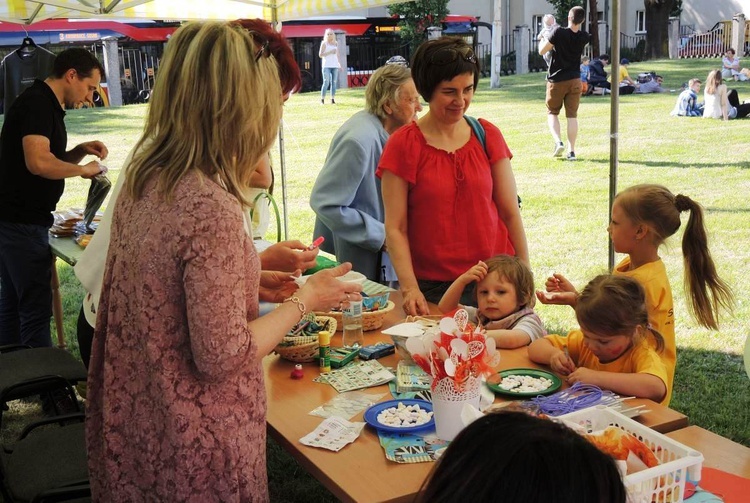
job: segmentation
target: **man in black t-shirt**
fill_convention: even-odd
[[[43,81],[38,80],[18,97],[6,114],[0,137],[0,345],[20,343],[36,347],[51,346],[50,325],[52,298],[51,288],[52,256],[48,241],[48,232],[53,220],[52,213],[64,190],[64,179],[76,176],[91,178],[102,172],[97,160],[83,165],[78,164],[87,154],[105,159],[109,150],[99,141],[85,142],[68,151],[64,107],[71,108],[91,98],[101,79],[103,69],[97,58],[83,48],[65,50],[56,57],[50,77]]]
[[[573,7],[568,14],[568,27],[564,28],[560,27],[553,31],[549,37],[540,41],[538,50],[540,55],[552,50],[552,58],[547,77],[546,105],[548,110],[548,125],[555,143],[553,155],[557,157],[561,156],[564,150],[564,145],[561,139],[559,113],[564,104],[567,121],[567,133],[569,148],[567,160],[575,160],[575,145],[578,130],[577,113],[580,102],[582,86],[580,78],[580,67],[582,52],[592,37],[580,28],[585,19],[585,10],[581,7]]]

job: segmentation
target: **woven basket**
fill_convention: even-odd
[[[319,351],[319,347],[318,336],[285,336],[282,340],[280,344],[275,347],[274,351],[284,359],[298,363],[309,362],[313,361],[317,358]],[[336,332],[337,322],[333,317],[316,315],[316,323],[323,326],[323,328],[331,333]]]
[[[363,324],[363,331],[371,331],[376,330],[382,327],[385,315],[389,312],[394,309],[395,305],[393,301],[388,301],[386,305],[381,309],[377,311],[362,312]],[[337,330],[342,331],[343,327],[342,312],[338,311],[329,311],[331,312],[321,313],[316,312],[316,316],[323,316],[333,318],[337,323]]]

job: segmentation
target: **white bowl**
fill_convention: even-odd
[[[349,282],[362,284],[368,278],[364,274],[352,270],[342,276],[338,277],[337,279],[343,282]]]
[[[349,282],[362,284],[367,278],[364,274],[354,271],[349,271],[349,272],[337,278],[340,281],[345,282]],[[296,283],[301,286],[305,284],[306,282],[312,275],[304,275],[294,279]]]

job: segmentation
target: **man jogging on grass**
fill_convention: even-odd
[[[582,86],[580,78],[580,64],[583,50],[590,41],[591,36],[580,28],[585,19],[585,10],[581,7],[573,7],[568,13],[568,27],[564,28],[560,27],[553,31],[549,37],[542,39],[539,43],[538,51],[541,56],[551,50],[552,57],[547,76],[546,105],[548,110],[548,125],[555,144],[553,153],[554,157],[561,157],[565,147],[561,139],[559,116],[560,111],[564,105],[567,122],[567,133],[569,149],[567,159],[572,161],[576,160],[575,151],[575,144],[578,130],[577,113],[580,102]]]

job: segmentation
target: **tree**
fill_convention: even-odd
[[[408,2],[390,5],[388,9],[389,14],[393,16],[400,16],[399,24],[401,37],[406,41],[414,48],[427,39],[427,28],[433,26],[439,26],[449,13],[447,6],[449,0],[417,0]]]
[[[547,0],[555,9],[554,13],[556,20],[561,26],[565,26],[567,24],[567,20],[568,14],[571,8],[578,6],[584,7],[584,0]]]
[[[682,0],[674,0],[672,10],[670,14],[671,17],[680,17],[680,16],[682,12]]]
[[[593,56],[597,57],[601,54],[599,37],[597,0],[589,0],[589,26],[587,31],[591,34],[591,43]],[[606,41],[605,43],[605,52],[606,50]]]
[[[649,59],[663,58],[668,56],[668,28],[669,18],[674,5],[674,0],[644,0],[646,33],[646,57]]]

